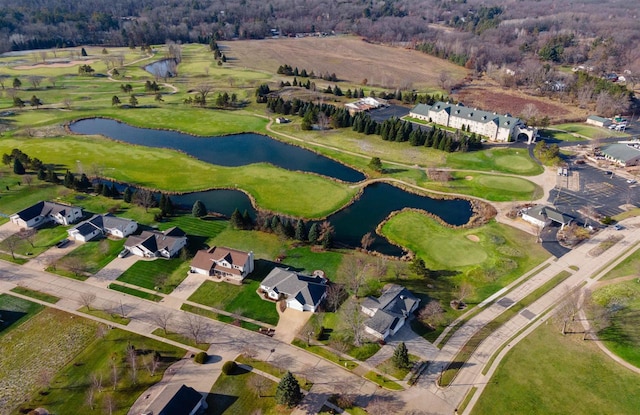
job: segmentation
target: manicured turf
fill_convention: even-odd
[[[614,268],[605,275],[601,280],[609,280],[621,277],[636,275],[640,275],[640,250],[638,250],[632,254],[625,259]]]
[[[40,201],[45,200],[53,200],[58,196],[59,191],[64,188],[47,183],[40,182],[36,179],[31,186],[22,185],[18,186],[14,184],[21,179],[12,173],[8,173],[7,169],[1,169],[0,172],[4,173],[6,178],[11,180],[13,183],[7,191],[5,186],[0,186],[0,213],[11,215]],[[6,152],[6,150],[0,152]]]
[[[208,309],[203,308],[194,306],[189,304],[184,304],[181,306],[181,310],[187,311],[192,313],[229,324],[233,324],[251,331],[259,331],[263,326],[250,322],[236,318],[223,314],[216,313]]]
[[[505,414],[511,413],[516,414],[627,414],[636,413],[640,403],[640,398],[637,393],[638,375],[620,366],[604,354],[591,342],[582,340],[582,334],[562,336],[559,330],[553,325],[543,324],[510,351],[488,384],[472,412],[474,415]]]
[[[238,368],[237,372],[231,375],[221,374],[211,390],[207,400],[209,407],[205,413],[208,415],[235,414],[248,414],[259,413],[267,415],[278,414],[289,414],[293,410],[277,404],[274,397],[277,386],[277,383],[268,379],[264,379],[266,385],[261,392],[261,396],[249,386],[254,378],[261,375],[255,374],[242,369]]]
[[[112,310],[100,310],[83,306],[77,311],[115,323],[125,325],[129,325],[130,319],[119,314],[117,314],[118,311],[116,307]]]
[[[447,155],[447,165],[454,168],[472,170],[492,171],[493,170],[501,172],[522,175],[537,175],[542,173],[543,169],[529,157],[528,151],[524,149],[498,148],[486,150],[463,153],[452,153]]]
[[[155,290],[167,294],[171,293],[186,277],[189,267],[189,263],[179,259],[164,259],[158,258],[152,261],[137,261],[116,280],[135,285],[152,290]]]
[[[635,279],[617,283],[600,288],[593,292],[593,300],[604,307],[618,310],[611,313],[609,326],[597,333],[599,337],[611,351],[626,361],[640,368],[640,332],[638,328],[640,324],[640,279]]]
[[[80,259],[84,265],[84,272],[91,274],[95,274],[116,257],[118,253],[123,249],[125,239],[118,240],[102,239],[87,242],[78,247],[57,261],[54,269],[48,269],[61,275],[76,278],[74,274],[65,268],[65,261]]]
[[[0,336],[4,336],[10,331],[15,329],[45,308],[42,305],[16,297],[6,294],[0,294],[0,311],[2,309],[0,327]]]
[[[0,243],[0,249],[9,252],[9,244],[14,243],[14,253],[16,254],[30,256],[36,256],[47,250],[67,236],[66,227],[60,226],[50,223],[37,229],[37,232],[33,238],[32,242],[24,238],[19,234],[14,234]]]
[[[178,333],[173,332],[169,332],[165,333],[162,329],[158,328],[151,333],[154,335],[168,339],[188,346],[200,349],[204,351],[207,351],[210,345],[209,343],[195,343],[195,341],[185,335]]]
[[[519,177],[485,174],[474,172],[453,172],[452,176],[454,180],[444,183],[440,182],[420,182],[420,184],[429,189],[451,193],[458,193],[477,197],[492,201],[511,201],[524,200],[528,201],[536,199],[542,196],[542,189],[537,185],[530,181]]]
[[[79,353],[95,340],[96,324],[60,311],[47,308],[27,320],[7,333],[6,330],[0,339],[0,387],[3,399],[0,403],[0,413],[19,413],[14,409],[19,405],[33,409],[44,405],[53,413],[77,413],[70,409],[74,406],[68,406],[67,410],[57,411],[59,407],[51,408],[42,401],[51,397],[37,394],[38,390],[50,391],[58,398],[70,392],[59,389],[60,383],[51,382],[51,378]],[[21,403],[29,400],[30,395],[39,399],[33,406]],[[81,398],[74,403],[77,409],[85,400]],[[36,309],[43,309],[38,304]],[[55,386],[48,390],[49,385]]]
[[[346,360],[341,357],[336,353],[332,352],[330,348],[321,346],[313,346],[307,345],[306,341],[297,338],[292,341],[292,344],[324,358],[337,364],[344,367],[349,370],[353,370],[360,365],[354,361],[350,360]]]
[[[611,137],[626,137],[629,135],[627,133],[610,130],[607,128],[599,127],[591,125],[587,125],[586,123],[568,123],[566,124],[559,124],[551,126],[551,128],[561,130],[570,133],[574,133],[581,136],[588,138]],[[578,138],[583,140],[586,138]]]
[[[52,381],[52,387],[46,389],[47,395],[34,394],[31,401],[25,406],[34,407],[44,406],[52,413],[64,414],[90,412],[86,397],[88,389],[92,387],[91,375],[102,376],[103,391],[95,393],[95,408],[104,408],[107,397],[112,397],[115,403],[113,415],[124,415],[141,393],[161,379],[164,372],[169,365],[183,357],[185,350],[129,332],[114,329],[108,331],[103,338],[92,339],[83,349]],[[130,365],[126,352],[129,345],[136,348],[137,378],[135,384],[131,375]],[[155,352],[160,353],[160,364],[153,377],[145,367],[145,362],[150,362]],[[114,362],[118,376],[115,391],[113,387],[112,366]]]
[[[392,390],[398,391],[404,389],[400,385],[383,375],[377,373],[373,371],[365,373],[364,377],[374,382],[382,387]]]
[[[113,290],[138,297],[144,299],[149,300],[154,302],[158,302],[164,298],[164,297],[139,290],[121,285],[119,284],[113,283],[109,284],[108,288]]]
[[[38,291],[26,288],[26,287],[17,286],[11,289],[12,292],[23,295],[31,297],[38,300],[53,304],[54,304],[61,299],[57,297],[52,295],[51,295]]]

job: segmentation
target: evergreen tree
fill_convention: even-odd
[[[306,232],[306,228],[303,221],[302,220],[298,220],[296,224],[295,231],[295,239],[301,241],[305,241],[307,238]]]
[[[198,218],[203,217],[207,215],[207,209],[203,202],[199,200],[197,200],[194,204],[192,208],[192,214],[193,216]]]
[[[380,158],[378,157],[373,157],[369,163],[369,167],[378,172],[382,172],[383,170],[382,164]]]
[[[289,238],[293,238],[295,233],[295,231],[291,220],[286,220],[284,223],[284,234]]]
[[[117,188],[114,182],[111,186],[110,189],[110,197],[114,198],[118,198],[120,195],[120,193]]]
[[[408,351],[404,342],[401,342],[396,348],[393,355],[392,359],[392,363],[393,363],[395,367],[399,369],[408,368],[410,363],[409,358]]]
[[[245,209],[243,213],[243,222],[245,229],[252,229],[253,227],[253,221],[248,211],[248,210]]]
[[[79,190],[86,191],[91,185],[91,183],[85,173],[84,175],[84,172],[81,176],[80,180],[78,180],[76,184],[76,188]]]
[[[170,197],[168,195],[166,198],[165,207],[163,213],[164,216],[171,216],[173,215],[175,210],[174,207],[173,203]]]
[[[166,207],[166,198],[165,194],[161,193],[159,204],[159,208],[162,216],[164,216],[164,212]]]
[[[13,172],[18,175],[24,175],[25,173],[25,169],[22,163],[18,158],[14,158],[13,168]]]
[[[102,193],[101,191],[102,196],[107,197],[111,197],[111,192],[110,188],[107,184],[103,184],[102,189]]]
[[[321,243],[323,248],[325,249],[329,249],[332,247],[333,243],[333,233],[331,232],[325,232],[322,239]]]
[[[63,180],[63,185],[68,188],[72,188],[74,185],[74,175],[68,169]]]
[[[285,405],[288,407],[293,407],[299,403],[303,396],[300,390],[300,385],[291,372],[287,371],[278,384],[275,395],[275,399],[278,404]]]
[[[275,233],[277,233],[282,224],[281,225],[281,221],[278,215],[274,215],[271,220],[270,227],[271,231]]]
[[[43,167],[41,167],[38,169],[37,176],[38,180],[44,181],[47,178],[46,173]]]
[[[131,203],[132,199],[133,193],[132,189],[129,187],[127,187],[124,192],[123,194],[123,198],[124,202],[129,203]]]
[[[308,241],[314,245],[317,241],[319,235],[318,232],[318,227],[316,223],[313,223],[310,228],[308,236]]]
[[[88,56],[86,51],[84,47],[82,47],[81,50],[81,55],[84,57]]]
[[[237,208],[233,211],[233,212],[231,216],[230,221],[231,224],[234,229],[243,229],[244,227],[243,219],[241,214]]]

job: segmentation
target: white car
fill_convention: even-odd
[[[636,180],[632,179],[628,179],[626,182],[629,184],[635,184],[636,182]]]

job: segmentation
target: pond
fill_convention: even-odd
[[[168,78],[176,76],[176,69],[177,63],[175,59],[161,59],[163,60],[156,61],[144,66],[144,70],[155,76],[157,78]]]
[[[178,132],[134,127],[118,121],[109,119],[94,118],[73,122],[70,126],[71,131],[80,134],[100,134],[113,139],[133,144],[152,147],[176,149],[203,161],[220,166],[235,167],[256,163],[266,162],[288,170],[314,173],[352,183],[361,181],[366,178],[363,173],[328,158],[305,149],[278,141],[264,135],[249,133],[232,135],[221,137],[198,137]]]

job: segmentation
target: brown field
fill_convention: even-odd
[[[286,64],[317,73],[335,73],[339,79],[359,85],[366,77],[368,84],[390,89],[394,88],[426,90],[440,90],[438,79],[442,72],[447,72],[456,83],[460,81],[469,73],[466,69],[448,62],[414,50],[368,43],[359,38],[351,36],[334,36],[321,38],[313,37],[219,42],[230,64],[239,67],[244,67],[274,73],[280,65]]]
[[[82,64],[86,64],[88,65],[93,64],[96,60],[82,60],[78,61],[74,60],[74,61],[61,62],[47,63],[43,63],[31,65],[22,65],[14,67],[13,69],[20,70],[26,70],[42,68],[64,68],[71,67]]]
[[[581,110],[575,106],[548,99],[549,98],[531,96],[521,91],[506,89],[484,79],[480,81],[475,81],[463,87],[451,95],[456,100],[463,103],[467,106],[471,106],[500,113],[509,113],[515,116],[520,116],[527,104],[533,104],[537,109],[541,117],[546,115],[550,118],[552,122],[559,122],[579,120],[582,121],[590,114],[585,110]]]

